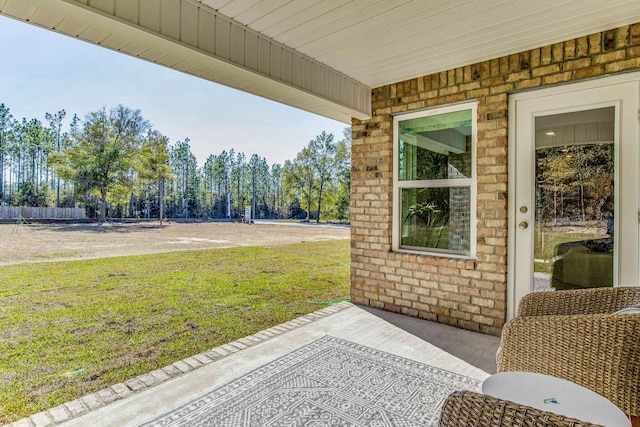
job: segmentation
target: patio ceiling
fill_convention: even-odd
[[[0,14],[8,16],[203,78],[349,123],[351,118],[367,118],[370,114],[370,89],[376,87],[534,48],[640,21],[640,2],[634,0],[447,0],[0,0]]]

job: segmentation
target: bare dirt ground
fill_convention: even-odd
[[[117,256],[189,250],[243,246],[267,246],[309,241],[349,239],[349,228],[300,224],[266,223],[247,224],[231,223],[183,223],[169,222],[160,227],[158,222],[131,224],[107,223],[101,225],[95,224],[0,224],[0,265],[14,264],[28,262],[89,259]]]

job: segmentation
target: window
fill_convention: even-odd
[[[410,252],[443,254],[462,257],[473,257],[475,253],[475,193],[476,102],[474,102],[394,117],[394,192],[393,215],[393,250]]]

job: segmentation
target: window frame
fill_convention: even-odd
[[[395,115],[393,119],[393,177],[392,200],[392,251],[396,252],[453,258],[466,259],[476,259],[477,205],[477,100],[461,103]],[[460,111],[470,109],[472,118],[471,125],[471,178],[438,179],[432,180],[399,180],[399,123],[402,121]],[[464,253],[447,249],[408,247],[401,245],[402,227],[402,190],[414,188],[452,188],[455,187],[470,187],[470,220],[469,253]]]

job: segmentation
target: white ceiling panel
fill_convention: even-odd
[[[256,4],[260,2],[260,0],[256,1],[246,0],[239,1],[232,1],[221,7],[218,11],[228,17],[233,18],[241,22],[243,22],[236,18],[245,12],[249,10]]]
[[[296,19],[300,25],[302,18],[301,14],[308,9],[308,5],[298,1],[289,1],[281,7],[268,14],[266,14],[256,19],[251,23],[251,27],[257,31],[261,32],[266,35],[273,33],[273,31],[269,29],[277,27],[279,25],[283,25],[283,28],[288,28],[286,21],[290,19]]]
[[[56,28],[61,25],[65,18],[53,14],[47,13],[49,12],[41,9],[37,9],[32,15],[31,19],[37,22],[44,22],[46,26],[52,28]]]
[[[377,8],[357,6],[357,1],[333,10],[315,19],[303,27],[298,27],[279,36],[277,36],[287,40],[287,44],[296,49],[311,51],[315,49],[334,46],[336,42],[347,42],[352,41],[351,37],[356,33],[361,41],[368,33],[374,33],[384,30],[388,22],[397,11],[390,2],[384,2]],[[359,0],[360,3],[369,3],[364,0]]]
[[[247,22],[250,27],[255,20],[259,19],[264,16],[268,16],[277,13],[278,9],[291,2],[291,0],[263,0],[255,3],[251,7],[241,14],[237,16],[237,20],[243,22]]]
[[[634,23],[640,22],[640,0],[245,0],[0,0],[0,13],[171,67],[283,102],[346,121],[367,114],[370,93],[369,89],[499,57]]]
[[[266,15],[255,21],[255,30],[259,31],[269,37],[274,38],[274,35],[278,35],[280,40],[290,40],[284,33],[297,31],[303,34],[308,31],[314,30],[313,28],[322,26],[322,23],[318,23],[318,19],[325,18],[328,13],[344,5],[344,1],[336,0],[328,0],[321,2],[306,3],[296,0],[279,10],[279,13],[271,15]]]
[[[640,1],[636,0],[488,0],[227,0],[203,0],[202,3],[267,36],[373,87],[511,54],[640,21]]]

